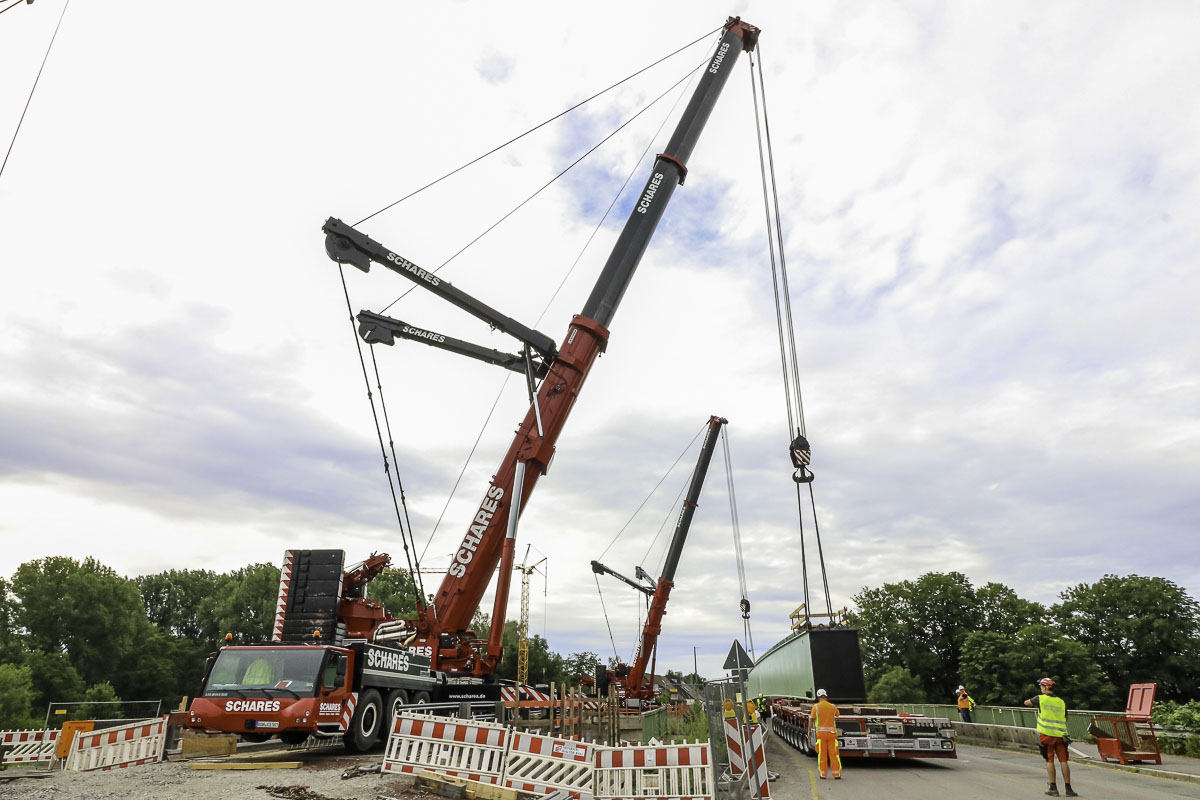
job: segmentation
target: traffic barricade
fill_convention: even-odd
[[[746,746],[745,763],[750,775],[751,796],[765,799],[770,797],[769,779],[766,763],[763,727],[760,723],[748,723],[744,728]]]
[[[727,716],[723,721],[723,727],[725,735],[728,756],[730,776],[735,780],[740,779],[745,771],[745,759],[743,755],[743,743],[741,729],[736,718]]]
[[[68,771],[108,770],[157,762],[163,757],[166,734],[167,718],[163,717],[153,720],[143,720],[99,731],[75,734],[65,766]]]
[[[653,747],[627,747],[605,748],[598,753],[593,783],[594,800],[697,800],[714,798],[714,785],[711,748],[708,742],[691,744],[673,744]]]
[[[3,764],[50,762],[54,756],[59,730],[54,729],[0,731],[0,752]]]
[[[505,726],[494,723],[462,719],[445,720],[425,715],[401,714],[396,718],[386,748],[382,771],[419,774],[424,771],[494,784],[499,783],[504,770],[509,731]]]
[[[564,738],[515,731],[512,735],[503,778],[503,785],[520,791],[548,794],[557,790],[564,790],[573,798],[590,798],[596,755],[608,748],[596,744]]]

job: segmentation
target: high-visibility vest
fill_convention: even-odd
[[[1037,721],[1036,729],[1041,734],[1053,737],[1065,737],[1067,733],[1067,713],[1065,701],[1056,696],[1043,694],[1039,698],[1038,702]]]
[[[817,726],[818,733],[837,732],[836,719],[840,714],[837,706],[827,701],[819,701],[812,708],[810,715]]]

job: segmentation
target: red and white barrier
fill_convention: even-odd
[[[422,715],[400,714],[395,721],[387,745],[382,770],[386,772],[415,773],[426,771],[494,784],[499,783],[503,774],[508,743],[509,729],[502,725],[474,720],[448,720]]]
[[[520,791],[547,794],[559,790],[566,792],[570,797],[586,800],[591,797],[596,754],[605,749],[599,745],[570,739],[519,732],[513,732],[502,781],[504,786]]]
[[[728,717],[723,720],[723,726],[727,749],[731,777],[736,780],[741,778],[745,771],[744,743],[742,737],[742,730],[736,718]]]
[[[157,762],[163,757],[166,734],[167,717],[153,720],[141,721],[99,731],[76,734],[65,764],[65,770],[72,771],[108,770]]]
[[[42,762],[52,761],[60,731],[56,729],[43,729],[41,730],[26,730],[0,731],[0,748],[4,751],[2,764]]]
[[[762,799],[771,798],[765,754],[763,727],[760,723],[749,723],[744,728],[746,740],[746,764],[749,769],[751,786],[751,795]]]
[[[284,618],[287,608],[287,602],[291,589],[292,575],[296,550],[286,550],[284,557],[284,562],[282,567],[278,594],[276,614],[272,634],[272,642],[281,642]]]
[[[709,742],[692,744],[675,744],[652,747],[633,747],[605,748],[598,753],[593,785],[594,800],[713,800],[715,790],[712,765],[713,760]]]

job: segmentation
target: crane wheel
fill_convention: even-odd
[[[356,708],[350,722],[350,729],[345,741],[350,748],[358,752],[365,752],[371,749],[379,739],[381,731],[385,723],[383,703],[378,690],[368,689],[360,694]]]
[[[431,696],[429,692],[424,691],[413,692],[411,699],[411,703],[417,705],[423,705],[431,703]]]
[[[385,737],[389,736],[395,727],[395,722],[397,718],[402,711],[402,707],[408,705],[410,701],[409,696],[407,691],[402,689],[395,689],[388,694],[385,705],[387,726],[383,734]]]

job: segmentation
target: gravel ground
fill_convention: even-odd
[[[189,762],[166,762],[103,772],[80,773],[56,772],[45,778],[24,778],[0,785],[0,799],[27,800],[156,800],[163,798],[186,800],[268,800],[274,796],[291,800],[326,800],[336,798],[362,798],[373,800],[381,795],[401,797],[411,800],[427,800],[431,796],[412,787],[412,778],[371,774],[342,779],[342,771],[367,763],[378,763],[378,758],[330,757],[319,759],[309,757],[301,768],[281,770],[191,770]],[[0,780],[41,771],[11,768],[0,774]],[[299,760],[292,757],[279,760]]]

